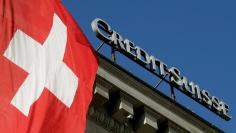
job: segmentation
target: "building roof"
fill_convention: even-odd
[[[100,65],[104,65],[100,63],[102,63],[106,62],[107,63],[116,69],[130,77],[136,81],[144,85],[148,89],[154,93],[157,94],[163,98],[167,101],[173,104],[171,106],[173,105],[179,108],[186,113],[192,116],[198,120],[199,121],[203,123],[217,132],[224,133],[224,131],[219,128],[198,115],[187,108],[179,103],[175,101],[158,90],[156,89],[152,86],[146,82],[136,76],[119,65],[113,62],[107,58],[103,55],[99,53],[96,54],[98,55],[100,62],[99,60]]]

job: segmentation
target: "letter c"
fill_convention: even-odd
[[[97,37],[104,42],[108,44],[110,44],[111,40],[112,41],[110,37],[111,36],[113,31],[111,29],[110,25],[106,22],[103,20],[99,18],[95,18],[97,19],[93,20],[92,24],[91,22],[92,29],[96,34]],[[108,34],[109,35],[104,35],[104,33]]]

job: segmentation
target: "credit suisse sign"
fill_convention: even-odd
[[[110,25],[105,21],[101,19],[97,18],[92,22],[91,27],[92,25],[92,29],[96,34],[97,38],[98,38],[105,43],[116,49],[118,51],[144,67],[155,75],[161,78],[168,83],[172,85],[179,90],[194,100],[207,108],[225,120],[229,121],[232,117],[228,115],[229,110],[229,106],[226,103],[215,96],[210,94],[207,90],[201,89],[198,85],[193,82],[188,80],[185,76],[182,76],[179,70],[175,67],[170,67],[163,62],[157,58],[149,54],[143,49],[140,47],[136,45],[131,41],[127,39],[124,39],[119,33],[112,29]],[[165,79],[165,78],[168,74],[170,80]]]

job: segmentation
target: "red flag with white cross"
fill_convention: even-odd
[[[0,0],[0,133],[80,133],[84,132],[86,125],[86,113],[90,102],[92,98],[92,91],[98,65],[95,53],[88,41],[78,26],[59,0]]]

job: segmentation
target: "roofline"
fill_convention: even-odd
[[[160,91],[156,89],[152,86],[143,80],[139,78],[127,70],[125,69],[121,66],[120,65],[113,62],[109,59],[100,53],[98,52],[96,52],[99,57],[105,60],[115,67],[127,74],[133,78],[137,81],[140,82],[149,88],[156,93],[157,93],[165,98],[170,102],[176,105],[188,113],[189,113],[199,120],[203,122],[207,125],[211,127],[217,131],[221,133],[226,133],[221,129],[219,128],[215,125],[211,123],[205,119],[193,112],[184,106],[177,102],[172,99]]]

